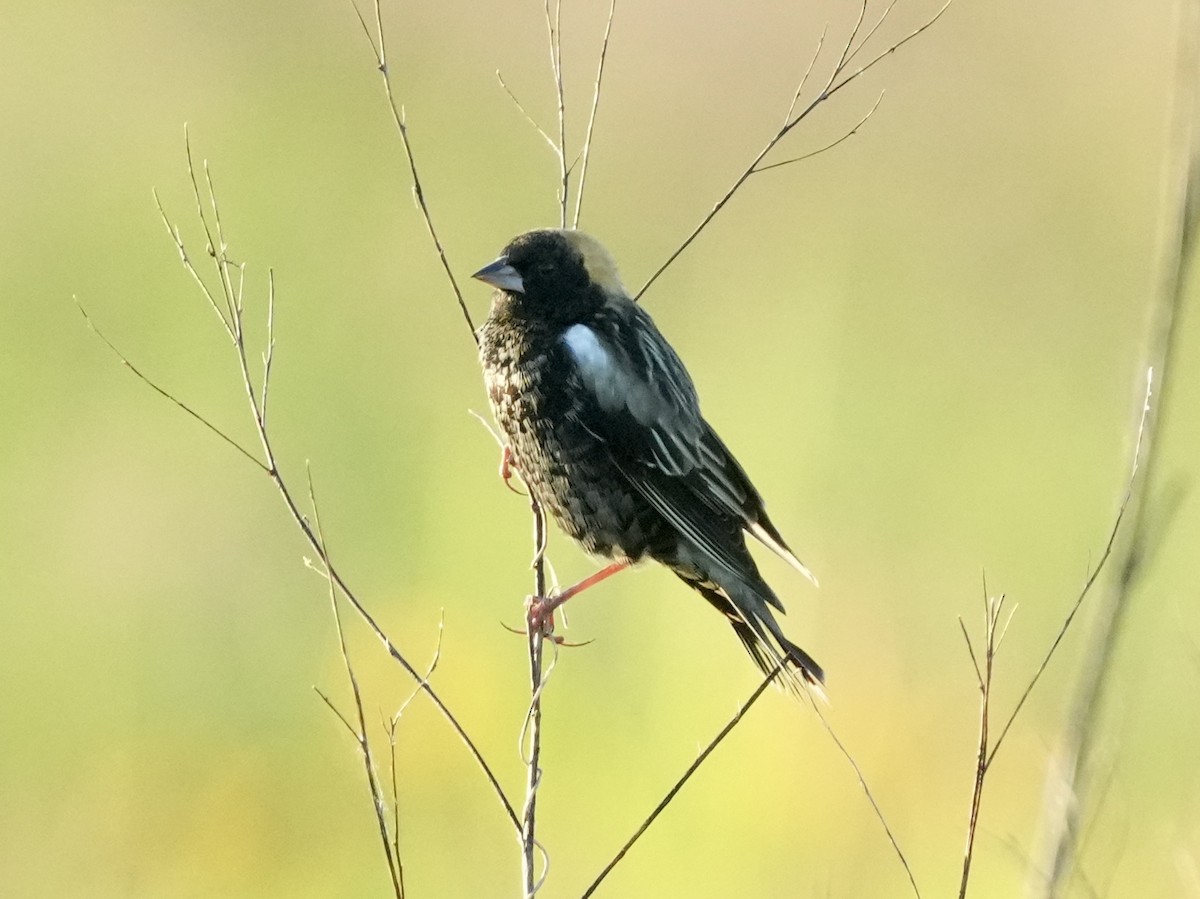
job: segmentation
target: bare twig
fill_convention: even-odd
[[[123,366],[127,368],[143,383],[200,423],[264,472],[269,473],[269,469],[248,450],[202,415],[186,404],[148,377],[123,354],[97,327],[85,309],[76,297],[75,302],[88,327],[117,357]]]
[[[706,746],[627,841],[607,864],[582,895],[581,899],[588,899],[595,891],[609,874],[673,800],[687,782],[717,747],[732,731],[758,700],[766,689],[781,674],[781,668],[777,666],[742,704],[730,719]]]
[[[873,116],[881,103],[884,95],[882,90],[878,98],[868,111],[854,126],[837,138],[822,147],[793,158],[778,162],[759,166],[755,172],[762,172],[804,161],[831,150],[858,133],[859,129]]]
[[[872,808],[875,815],[883,828],[894,853],[901,864],[916,899],[920,899],[920,891],[909,863],[891,829],[858,764],[832,728],[818,704],[813,701],[812,706],[824,728],[836,747],[852,768],[860,787]]]
[[[403,110],[398,104],[394,92],[387,56],[385,33],[382,19],[381,0],[374,0],[375,22],[376,29],[374,38],[356,5],[355,11],[371,46],[377,67],[381,74],[389,109],[400,138],[410,175],[414,199],[423,219],[444,273],[449,283],[463,317],[469,328],[472,340],[477,344],[478,340],[474,323],[460,288],[450,266],[442,243],[436,231],[420,179]]]
[[[959,623],[980,692],[980,719],[975,771],[958,897],[963,899],[967,894],[983,791],[987,775],[1011,726],[1063,640],[1083,602],[1109,560],[1137,479],[1139,461],[1147,417],[1151,408],[1152,371],[1147,374],[1147,385],[1128,481],[1104,551],[1091,572],[1048,650],[1006,721],[998,737],[991,742],[991,696],[994,679],[994,661],[1012,620],[1012,614],[1000,624],[1006,597],[990,598],[984,581],[984,637],[981,649],[977,651],[964,622],[959,617]]]
[[[405,888],[403,858],[400,848],[400,817],[398,780],[396,759],[397,751],[397,734],[399,715],[391,717],[388,722],[389,754],[389,769],[393,817],[392,828],[393,849],[399,880],[401,899],[403,899]],[[440,647],[440,630],[439,632],[439,649]]]
[[[1147,371],[1146,388],[1129,475],[1126,482],[1124,494],[1111,528],[1106,545],[1097,563],[1092,569],[1075,601],[1030,680],[1027,684],[991,748],[987,761],[989,768],[1013,723],[1054,656],[1090,591],[1109,561],[1134,491],[1148,416],[1151,408],[1151,397],[1153,386],[1153,369]]]
[[[959,619],[963,634],[975,671],[980,692],[980,717],[975,774],[971,800],[958,899],[965,899],[969,881],[983,790],[989,763],[989,738],[990,704],[995,658],[1006,627],[998,627],[1005,601],[1005,595],[994,598],[988,596],[985,582],[984,591],[984,638],[982,648],[983,663],[981,667],[965,624]]]
[[[561,0],[554,0],[553,15],[551,9],[551,0],[545,0],[545,16],[548,34],[551,68],[556,90],[558,131],[557,152],[560,165],[559,203],[560,211],[560,227],[566,228],[568,221],[569,184],[570,168],[567,163],[565,133],[565,103],[561,53]]]
[[[356,715],[357,727],[352,728],[364,765],[367,782],[395,896],[399,899],[404,899],[403,878],[399,863],[398,834],[394,844],[390,838],[387,820],[387,806],[382,793],[371,749],[362,702],[361,690],[351,662],[347,646],[334,582],[326,568],[323,573],[327,582],[329,598],[334,617],[342,660],[352,692]],[[309,501],[313,511],[316,533],[322,549],[322,560],[328,560],[328,544],[322,528],[310,468],[306,468]],[[339,713],[338,717],[346,724],[346,718]],[[332,709],[332,703],[322,695]]]
[[[207,301],[218,315],[233,345],[255,429],[265,461],[258,459],[219,428],[149,378],[133,365],[121,351],[97,330],[81,307],[88,324],[125,365],[145,384],[199,421],[270,477],[292,518],[313,550],[319,555],[333,582],[387,650],[388,654],[414,679],[450,725],[479,766],[508,817],[519,832],[521,825],[513,806],[478,747],[447,705],[389,638],[324,554],[321,540],[294,499],[290,487],[280,472],[270,434],[267,430],[262,398],[255,394],[236,291],[227,273],[230,263],[223,241],[211,242],[212,234],[206,218],[190,149],[187,145],[188,174],[193,185],[197,211],[209,245],[210,255],[218,269],[223,304],[231,317],[227,320],[214,295],[202,278],[184,244],[178,228],[174,227],[159,204],[164,225],[177,249],[184,268],[199,286]],[[262,397],[266,397],[269,384],[267,365],[271,353],[269,344],[264,363]],[[215,195],[209,201],[216,203]]]
[[[398,724],[407,708],[420,692],[420,684],[409,695],[394,714],[386,722],[389,739],[389,759],[390,781],[393,816],[393,826],[392,830],[393,848],[402,894],[405,888],[403,860],[400,849],[400,819],[399,794],[396,757]],[[439,617],[438,631],[434,654],[421,683],[427,683],[436,670],[441,657],[442,643],[444,632],[444,609]]]
[[[262,379],[260,395],[261,401],[263,427],[267,426],[269,388],[271,369],[273,360],[275,344],[274,323],[275,301],[275,281],[273,269],[268,269],[268,300],[266,346],[262,359]]]
[[[1159,401],[1144,413],[1137,443],[1145,442],[1145,470],[1138,489],[1130,495],[1131,525],[1115,553],[1117,574],[1099,601],[1090,645],[1076,690],[1061,756],[1061,778],[1051,772],[1045,793],[1062,798],[1043,806],[1044,874],[1030,889],[1047,898],[1060,895],[1069,881],[1078,847],[1079,822],[1085,805],[1095,735],[1117,644],[1133,592],[1141,577],[1152,540],[1149,495],[1165,409],[1177,343],[1178,323],[1195,251],[1196,223],[1200,208],[1200,142],[1195,131],[1200,98],[1196,75],[1200,66],[1200,1],[1181,0],[1172,122],[1165,158],[1161,223],[1156,264],[1158,284],[1152,299],[1147,351],[1149,365],[1159,373]]]
[[[525,759],[527,772],[525,802],[523,808],[521,830],[523,886],[526,899],[532,899],[544,881],[548,870],[548,857],[536,838],[536,818],[537,796],[542,774],[540,763],[541,741],[542,699],[546,676],[543,672],[544,631],[540,625],[536,626],[531,615],[526,615],[526,623],[531,691],[531,702],[523,727],[523,739],[527,734],[529,749]],[[545,597],[547,592],[545,568],[546,524],[544,513],[536,499],[530,493],[530,502],[533,521],[533,545],[534,597]],[[539,848],[545,863],[541,878],[536,873],[536,863]]]
[[[942,7],[921,25],[858,68],[850,71],[850,65],[865,42],[875,31],[896,4],[893,0],[856,49],[852,49],[862,30],[867,4],[863,3],[855,24],[841,49],[838,61],[824,85],[814,98],[796,114],[795,110],[809,75],[824,44],[824,33],[792,99],[784,123],[762,148],[698,224],[650,277],[636,294],[635,299],[639,299],[666,270],[692,243],[733,197],[751,176],[779,166],[779,164],[762,165],[769,153],[794,129],[822,104],[884,59],[921,34],[938,21],[955,0],[947,0]],[[855,133],[874,111],[873,110],[853,128],[830,146],[835,145]],[[807,157],[798,157],[790,163]]]
[[[544,130],[525,108],[521,102],[508,86],[499,70],[495,74],[501,87],[517,109],[527,121],[546,142],[556,157],[562,157],[559,149],[553,138]]]
[[[572,223],[572,228],[578,228],[580,219],[594,129],[601,93],[604,71],[612,25],[614,17],[616,0],[610,0],[609,7],[593,90],[592,103],[582,150],[579,184],[577,189],[576,202]]]

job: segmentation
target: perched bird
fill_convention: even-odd
[[[496,288],[487,320],[479,330],[481,362],[492,411],[506,441],[501,470],[507,482],[511,466],[563,531],[591,554],[610,560],[606,569],[551,597],[535,598],[530,618],[537,627],[568,597],[647,557],[664,564],[724,615],[758,666],[767,674],[779,666],[813,684],[823,682],[823,671],[807,653],[786,638],[769,607],[784,611],[781,602],[761,576],[745,543],[749,533],[815,582],[766,515],[762,499],[746,473],[702,415],[694,385],[684,365],[643,308],[634,302],[622,285],[613,258],[597,240],[577,230],[531,230],[511,240],[497,259],[472,276]]]

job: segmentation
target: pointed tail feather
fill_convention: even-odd
[[[697,577],[685,571],[675,570],[677,576],[695,590],[728,619],[735,633],[757,666],[766,674],[772,673],[778,665],[783,665],[785,674],[794,678],[797,673],[809,684],[817,688],[824,683],[824,671],[809,654],[786,638],[766,605],[766,598],[754,593],[751,600],[735,603],[724,588],[710,579]],[[756,609],[761,609],[761,613],[753,614]]]

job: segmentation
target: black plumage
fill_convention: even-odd
[[[725,615],[758,666],[769,673],[779,663],[813,683],[823,682],[822,668],[783,634],[769,607],[784,608],[762,577],[745,543],[749,532],[814,581],[767,517],[762,499],[745,472],[701,414],[696,392],[686,368],[645,311],[624,291],[611,256],[595,239],[574,230],[537,230],[515,237],[497,260],[474,275],[497,288],[488,318],[479,331],[481,358],[491,409],[507,443],[506,454],[532,493],[565,532],[589,552],[613,561],[634,563],[648,557],[667,566]]]

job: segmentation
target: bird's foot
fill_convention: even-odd
[[[508,631],[525,635],[540,633],[560,646],[586,645],[586,643],[569,643],[554,634],[554,611],[569,599],[605,579],[630,566],[630,560],[621,560],[610,564],[604,568],[574,585],[563,590],[556,590],[547,596],[529,596],[526,600],[526,620],[527,630],[522,631],[504,625]]]
[[[554,611],[567,597],[560,592],[549,596],[529,596],[526,600],[527,623],[531,631],[536,630],[547,636],[552,636],[554,628]]]
[[[511,447],[506,444],[502,449],[502,456],[499,470],[499,474],[505,486],[511,491],[519,495],[525,495],[524,492],[513,486],[511,482],[514,472],[513,459]]]
[[[552,641],[556,646],[569,648],[586,646],[594,641],[590,640],[575,642],[568,641],[562,636],[553,633],[553,614],[551,610],[546,616],[541,618],[535,623],[531,614],[529,618],[526,629],[515,628],[501,622],[501,626],[511,633],[527,637],[532,633],[540,633],[544,639]],[[534,604],[535,597],[528,597],[528,604],[531,609]]]

